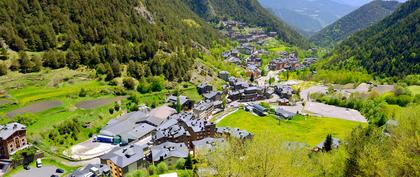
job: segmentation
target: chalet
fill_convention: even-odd
[[[261,71],[259,67],[255,65],[254,65],[250,64],[252,65],[247,65],[246,72],[246,73],[248,77],[251,77],[254,76],[252,77],[257,78],[261,76]]]
[[[326,140],[326,138],[324,141],[320,143],[312,149],[312,151],[317,152],[322,151],[320,150],[324,150],[325,147],[324,147]],[[333,137],[332,140],[332,148],[338,148],[340,144],[340,140],[336,138]]]
[[[240,51],[236,49],[235,49],[231,51],[231,56],[235,57],[239,57],[240,53]]]
[[[100,157],[101,164],[107,165],[110,169],[112,177],[122,177],[131,172],[145,168],[149,164],[146,160],[147,155],[146,152],[147,147],[134,144],[124,147],[117,147],[113,149],[108,153]]]
[[[203,94],[211,92],[213,90],[213,86],[206,84],[201,84],[197,86],[197,90],[199,94]]]
[[[290,86],[284,85],[278,85],[273,88],[275,88],[275,92],[282,98],[286,98],[289,99],[291,98],[293,94],[293,90]]]
[[[26,126],[23,125],[15,122],[16,123],[11,123],[4,125],[0,125],[0,158],[3,159],[8,159],[12,155],[18,151],[27,147],[28,147],[28,145],[26,137]]]
[[[253,112],[260,116],[265,116],[267,115],[266,110],[267,109],[262,106],[258,104],[254,104],[252,105],[253,109]]]
[[[221,100],[222,94],[222,92],[218,91],[211,91],[211,92],[203,94],[203,96],[205,100],[216,101]]]
[[[166,142],[159,145],[153,146],[151,149],[151,158],[154,163],[163,162],[170,166],[176,164],[177,160],[181,158],[187,158],[189,153],[189,149],[187,145],[183,143]]]
[[[233,90],[241,90],[249,87],[249,84],[245,82],[241,81],[239,81],[233,84]]]
[[[258,67],[262,65],[262,60],[261,58],[253,57],[249,57],[246,61],[247,64],[249,65],[253,65],[258,66]]]
[[[241,99],[241,92],[239,91],[229,91],[228,94],[228,99],[232,101],[236,101]]]
[[[211,102],[204,102],[202,101],[200,102],[194,106],[193,113],[195,117],[199,119],[208,120],[211,116],[214,109],[215,108],[213,103]]]
[[[284,69],[288,66],[287,60],[285,59],[275,59],[271,61],[270,61],[268,66],[270,70],[274,71]]]
[[[72,172],[69,176],[70,177],[110,177],[111,175],[110,167],[108,165],[102,164],[89,164],[76,170]]]
[[[276,115],[280,117],[278,118],[287,119],[292,119],[296,114],[297,113],[290,112],[281,108],[277,108],[276,111]]]
[[[240,139],[252,139],[254,135],[253,134],[248,132],[244,130],[240,130],[239,128],[219,127],[218,126],[216,131],[218,135],[223,136],[228,136]]]
[[[241,96],[241,101],[255,101],[263,98],[261,98],[263,91],[262,88],[254,86],[250,87],[249,87],[245,89],[244,90],[244,91]]]
[[[219,78],[227,82],[229,79],[229,77],[230,73],[226,71],[220,71],[219,74]]]
[[[184,96],[180,95],[182,96],[179,96],[180,103],[183,110],[191,110],[193,106],[193,101],[189,100],[188,97]],[[166,102],[170,103],[172,108],[176,109],[178,102],[177,104],[178,100],[178,97],[173,95],[167,98]]]
[[[232,63],[236,65],[242,65],[242,60],[239,58],[235,56],[231,56],[233,57],[229,57],[227,60],[226,58],[226,62]]]

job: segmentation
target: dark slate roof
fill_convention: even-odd
[[[262,112],[263,112],[267,109],[262,106],[258,104],[254,104],[252,105],[253,107],[254,108]]]
[[[194,108],[196,110],[200,111],[204,111],[210,109],[213,105],[213,103],[211,102],[201,102],[197,104],[196,104]]]
[[[89,164],[76,170],[72,172],[69,176],[70,177],[94,177],[95,172],[98,172],[99,175],[101,175],[105,173],[109,173],[110,172],[110,168],[106,165],[102,164]]]
[[[0,138],[4,140],[5,139],[9,138],[12,135],[17,131],[22,130],[26,130],[26,126],[23,125],[19,123],[14,122],[16,123],[11,123],[4,125],[0,125]]]
[[[292,112],[290,112],[281,108],[277,108],[276,110],[276,114],[279,115],[283,116],[284,117],[288,118],[292,117],[296,115],[296,113]]]
[[[155,146],[151,148],[152,156],[153,161],[156,162],[161,160],[162,159],[164,160],[171,157],[184,158],[185,158],[188,156],[189,152],[189,150],[185,143],[178,143],[166,142],[159,145]]]
[[[131,145],[123,147],[117,147],[112,150],[108,153],[102,156],[101,159],[105,159],[110,160],[116,165],[122,168],[123,168],[133,163],[144,159],[144,152],[143,150],[147,147],[134,144]]]
[[[177,102],[177,96],[172,96],[174,95],[170,96],[169,96],[166,101],[167,102],[171,102],[176,104]],[[188,97],[184,96],[180,95],[182,96],[179,96],[180,100],[180,104],[182,105],[186,103],[188,101]]]
[[[222,93],[221,92],[213,91],[211,91],[211,92],[203,94],[203,97],[206,99],[211,99],[217,95]]]

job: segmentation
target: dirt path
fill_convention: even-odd
[[[123,99],[127,98],[127,96],[117,96],[119,97],[109,98],[105,98],[93,100],[82,101],[76,104],[77,109],[78,108],[85,109],[91,109],[99,107],[110,104],[114,102],[119,101]]]
[[[61,106],[63,103],[59,100],[48,100],[50,101],[46,101],[34,103],[17,109],[9,112],[8,111],[7,116],[11,118],[17,115],[23,114],[26,113],[35,113],[40,112],[53,108]]]

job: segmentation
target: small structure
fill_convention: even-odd
[[[95,176],[96,177],[110,177],[111,175],[109,166],[108,166],[104,164],[89,164],[76,170],[72,172],[69,176],[70,177],[87,177],[87,176],[91,177]]]
[[[211,91],[211,92],[204,94],[203,93],[203,98],[204,96],[205,100],[214,101],[219,101],[221,100],[222,92],[218,91]]]
[[[201,95],[202,94],[204,94],[212,91],[213,90],[213,86],[206,84],[201,84],[197,86],[198,93]]]
[[[204,101],[200,102],[194,106],[193,113],[196,118],[201,119],[207,120],[211,117],[212,113],[214,110],[214,104],[211,102],[202,102]]]
[[[15,122],[16,123],[11,123],[4,125],[0,125],[0,158],[4,159],[8,159],[12,155],[18,151],[27,147],[28,147],[28,145],[26,137],[26,126],[23,125]]]
[[[193,101],[189,100],[188,97],[180,95],[179,98],[181,106],[182,109],[185,110],[191,110],[193,106]],[[170,103],[172,108],[176,109],[178,100],[178,97],[173,95],[172,95],[167,98],[166,102]]]
[[[225,71],[220,71],[219,74],[219,78],[227,82],[228,82],[229,78],[229,74],[230,76],[229,72]]]
[[[253,112],[260,116],[265,116],[267,115],[266,110],[267,109],[262,106],[258,104],[254,104],[252,105],[253,109]]]
[[[312,150],[312,151],[317,152],[322,151],[320,150],[324,150],[325,147],[324,147],[326,140],[324,140],[315,147]],[[340,144],[340,140],[336,138],[333,138],[332,136],[332,148],[338,148]]]
[[[296,114],[297,113],[290,112],[281,108],[277,108],[276,111],[276,115],[280,117],[278,118],[288,119],[292,119]]]

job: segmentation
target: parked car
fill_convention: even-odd
[[[30,170],[30,169],[29,165],[24,165],[24,169],[26,170]]]
[[[40,158],[39,157],[36,161],[36,164],[37,168],[41,168],[42,166],[42,162]]]
[[[56,171],[56,173],[64,173],[64,170],[60,168],[57,168]]]

